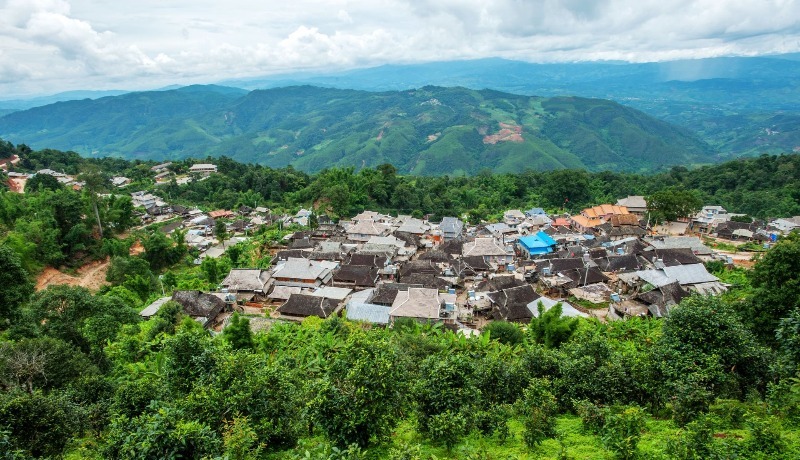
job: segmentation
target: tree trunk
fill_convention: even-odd
[[[102,241],[103,236],[103,232],[101,220],[99,214],[96,198],[97,197],[93,197],[92,203],[98,226],[99,234]]]

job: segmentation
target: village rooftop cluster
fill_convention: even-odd
[[[769,245],[782,234],[800,226],[800,217],[776,220],[768,225],[731,221],[732,214],[718,206],[706,206],[691,219],[649,227],[646,199],[636,196],[584,209],[578,214],[549,215],[541,208],[505,211],[501,222],[470,225],[458,217],[446,217],[437,223],[407,215],[391,216],[368,210],[338,223],[304,208],[294,215],[277,215],[262,207],[205,212],[167,203],[154,195],[141,192],[131,194],[145,222],[170,221],[159,230],[168,234],[180,228],[187,230],[186,242],[200,251],[200,258],[222,256],[228,246],[247,240],[258,227],[271,224],[298,225],[306,228],[287,235],[282,243],[272,248],[273,260],[270,268],[233,268],[215,292],[179,291],[158,300],[141,312],[144,317],[152,317],[167,300],[177,301],[187,313],[212,330],[222,328],[233,310],[253,315],[250,325],[256,330],[278,320],[297,321],[312,316],[323,318],[335,315],[379,325],[389,325],[401,317],[437,324],[474,335],[491,319],[525,323],[560,302],[564,316],[600,317],[610,321],[643,316],[661,317],[692,292],[716,296],[729,288],[706,269],[705,262],[712,260],[734,263],[730,256],[715,251],[704,243],[704,236]],[[217,219],[224,219],[230,238],[223,242],[214,237]]]

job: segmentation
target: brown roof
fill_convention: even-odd
[[[333,276],[333,283],[353,283],[357,286],[370,287],[374,287],[378,276],[377,268],[371,266],[349,265],[345,265],[340,267],[339,271]]]
[[[611,225],[614,226],[630,225],[639,226],[639,220],[637,216],[633,214],[619,214],[617,215],[612,215],[610,219]]]
[[[525,284],[526,285],[501,290],[487,294],[493,305],[492,315],[494,319],[500,319],[510,321],[529,321],[533,316],[531,312],[528,308],[528,304],[541,297],[535,291],[531,285]]]
[[[194,317],[206,317],[212,319],[225,308],[225,302],[220,298],[214,295],[202,293],[201,291],[191,290],[189,291],[177,291],[173,293],[172,300],[180,304],[187,315]]]
[[[336,304],[332,300],[322,297],[303,294],[292,294],[289,298],[277,311],[283,315],[298,316],[298,317],[317,316],[322,318],[326,318],[334,311]]]
[[[414,285],[402,283],[383,283],[385,284],[380,284],[374,292],[373,296],[370,302],[374,304],[390,306],[393,304],[398,292],[407,290],[411,287],[423,287],[420,285]]]
[[[493,278],[487,279],[479,283],[476,287],[476,291],[482,292],[489,291],[498,291],[514,287],[525,285],[526,283],[512,275],[505,275],[501,276],[496,276]]]
[[[405,263],[400,270],[399,275],[402,281],[404,277],[413,273],[418,273],[433,274],[437,275],[441,273],[441,271],[437,265],[431,260],[414,260]]]
[[[373,254],[360,254],[356,253],[351,256],[349,262],[348,260],[348,265],[359,266],[367,266],[371,267],[382,268],[385,266],[388,259],[387,257]]]

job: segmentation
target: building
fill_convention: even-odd
[[[627,208],[630,213],[640,216],[644,216],[647,212],[647,204],[645,198],[642,196],[628,196],[617,201],[616,205]]]
[[[448,241],[456,239],[461,238],[463,231],[464,224],[460,219],[453,217],[444,217],[439,225],[444,241]]]
[[[533,256],[545,254],[553,252],[557,244],[556,241],[543,231],[536,232],[536,234],[522,237],[517,240],[517,246],[523,254],[530,258]]]
[[[195,164],[190,167],[189,172],[192,173],[209,174],[217,172],[217,166],[213,164]]]
[[[333,271],[340,265],[336,262],[321,261],[314,261],[302,258],[289,258],[287,261],[276,266],[272,275],[275,286],[289,286],[314,288],[326,285],[330,282],[333,276]]]
[[[479,238],[473,241],[464,243],[462,251],[462,256],[466,257],[473,256],[479,256],[483,258],[486,263],[492,263],[504,265],[513,262],[514,255],[512,251],[498,243],[496,239],[491,237]]]
[[[390,322],[394,322],[397,318],[412,318],[419,321],[428,322],[433,322],[450,318],[455,312],[455,294],[441,294],[435,289],[410,287],[406,290],[398,290],[389,313]]]

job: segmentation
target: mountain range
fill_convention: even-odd
[[[426,86],[415,90],[374,92],[302,86],[249,91],[214,85],[186,87],[174,90],[130,93],[114,96],[57,103],[8,114],[0,119],[0,136],[17,143],[75,151],[90,156],[106,155],[145,159],[220,156],[277,167],[289,165],[311,172],[334,166],[366,167],[391,162],[402,172],[424,175],[474,174],[486,168],[499,172],[516,172],[528,169],[584,168],[592,170],[651,171],[678,164],[685,165],[703,164],[717,161],[712,148],[688,131],[612,101],[572,97],[535,97],[483,90]]]

